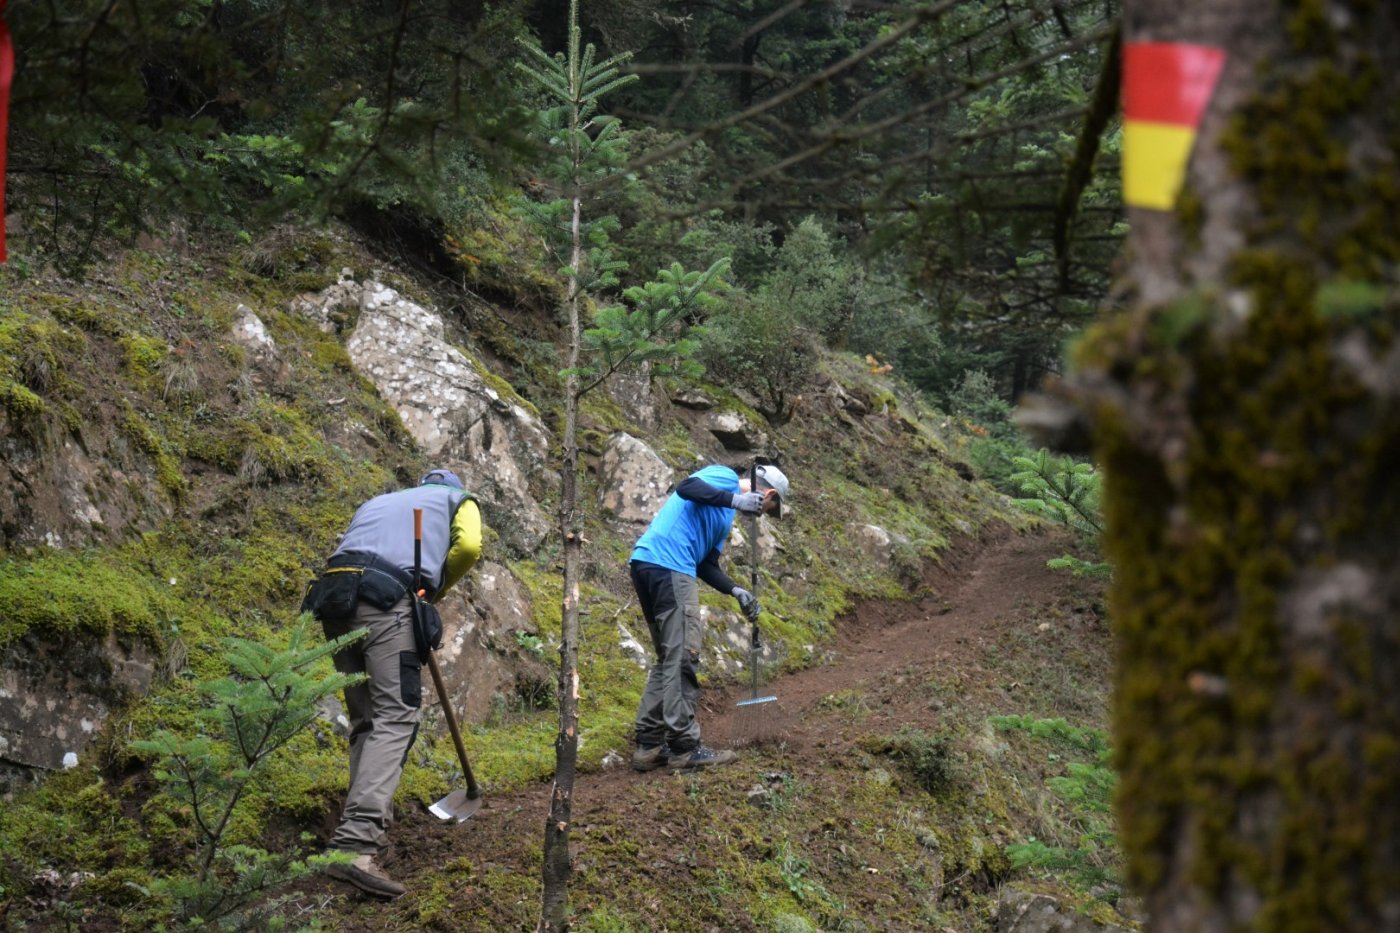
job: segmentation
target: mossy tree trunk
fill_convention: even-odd
[[[1145,897],[1154,930],[1400,930],[1400,377],[1400,76],[1400,14],[1391,0],[1125,0],[1125,42],[1180,42],[1220,47],[1227,56],[1218,87],[1203,117],[1181,196],[1172,211],[1131,210],[1126,312],[1097,327],[1078,347],[1068,392],[1088,416],[1105,480],[1106,550],[1116,568],[1111,599],[1118,654],[1114,729],[1120,776],[1118,810],[1131,881]]]

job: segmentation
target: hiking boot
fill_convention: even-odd
[[[733,750],[717,750],[701,745],[699,745],[687,752],[670,754],[666,764],[667,769],[671,771],[690,770],[724,764],[734,761],[738,757]]]
[[[631,765],[634,770],[641,772],[647,772],[666,765],[668,761],[668,752],[665,744],[651,747],[638,746],[634,751],[631,761]]]
[[[348,882],[369,894],[385,898],[395,898],[404,894],[406,890],[405,886],[391,878],[376,862],[372,854],[359,854],[352,862],[332,865],[326,869],[326,874],[334,878]]]

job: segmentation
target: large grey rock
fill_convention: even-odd
[[[710,669],[731,678],[749,679],[752,627],[750,622],[738,611],[718,610],[702,605],[701,610],[702,620],[709,634],[703,654]],[[774,664],[788,654],[789,646],[782,641],[764,636],[760,629],[760,648],[758,658],[761,670]]]
[[[232,329],[232,338],[235,343],[245,348],[255,360],[266,362],[275,360],[279,354],[276,343],[257,314],[245,305],[239,303],[235,310],[235,319]]]
[[[455,713],[462,722],[483,722],[496,704],[510,697],[520,677],[549,678],[542,660],[529,655],[520,648],[516,632],[535,634],[529,593],[505,566],[485,560],[470,572],[466,580],[442,599],[438,606],[444,622],[443,646],[436,654]],[[434,707],[438,701],[434,693],[425,699]]]
[[[715,407],[715,401],[703,392],[697,389],[687,387],[679,390],[671,396],[671,402],[676,405],[685,408],[698,411],[707,411]]]
[[[382,397],[395,408],[412,437],[433,461],[458,471],[471,491],[487,506],[487,520],[508,544],[525,553],[536,549],[552,525],[530,493],[530,477],[546,476],[549,434],[538,417],[514,400],[505,398],[486,382],[470,358],[446,340],[444,321],[436,312],[409,301],[390,288],[371,282],[363,288],[359,318],[345,345],[356,368],[374,383]]]
[[[0,549],[39,546],[70,548],[87,546],[136,529],[148,528],[174,513],[172,501],[151,476],[144,453],[137,451],[126,436],[85,429],[80,442],[70,435],[35,439],[18,435],[0,436],[0,458],[8,472],[9,481],[0,485]]]
[[[653,390],[649,364],[644,364],[639,371],[627,371],[614,374],[606,383],[609,394],[622,410],[625,416],[637,427],[647,432],[652,432],[660,425],[662,403]]]
[[[482,561],[471,571],[461,586],[479,620],[467,622],[469,632],[481,628],[489,639],[508,638],[514,640],[516,631],[534,634],[537,630],[532,617],[532,602],[528,591],[504,565],[490,561]]]
[[[868,563],[872,564],[880,570],[887,570],[892,566],[896,548],[909,543],[909,539],[897,533],[892,533],[879,526],[871,524],[852,525],[851,530],[854,542]]]
[[[757,451],[767,446],[768,436],[735,411],[711,412],[706,418],[705,426],[726,449],[732,451]]]
[[[619,619],[618,626],[619,644],[625,654],[631,658],[643,669],[648,671],[652,662],[651,650]],[[644,635],[649,642],[649,633],[646,632],[644,620],[640,620]]]
[[[755,519],[737,515],[725,545],[725,552],[729,558],[731,576],[738,580],[737,572],[742,568],[743,579],[747,585],[752,555],[749,541]],[[774,532],[770,516],[764,515],[757,518],[758,559],[761,567],[771,566],[777,556],[784,548]]]
[[[291,310],[312,319],[324,333],[332,333],[354,319],[361,309],[366,289],[354,281],[352,271],[347,268],[341,270],[337,283],[319,292],[301,295],[291,302]]]
[[[637,523],[649,522],[669,494],[674,472],[646,443],[630,435],[621,432],[611,436],[600,460],[599,475],[601,505],[620,520]]]

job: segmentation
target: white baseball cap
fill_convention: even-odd
[[[770,464],[762,464],[755,467],[756,476],[759,481],[772,488],[777,492],[779,499],[779,505],[774,517],[781,517],[782,505],[789,493],[789,480],[777,466]]]

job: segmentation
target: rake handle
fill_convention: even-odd
[[[750,591],[757,597],[759,574],[759,515],[753,515],[750,532],[751,582]],[[762,646],[758,622],[756,618],[751,623],[751,636],[750,661],[752,698],[758,698],[758,656]],[[750,468],[750,492],[757,492],[757,461],[752,461]]]

